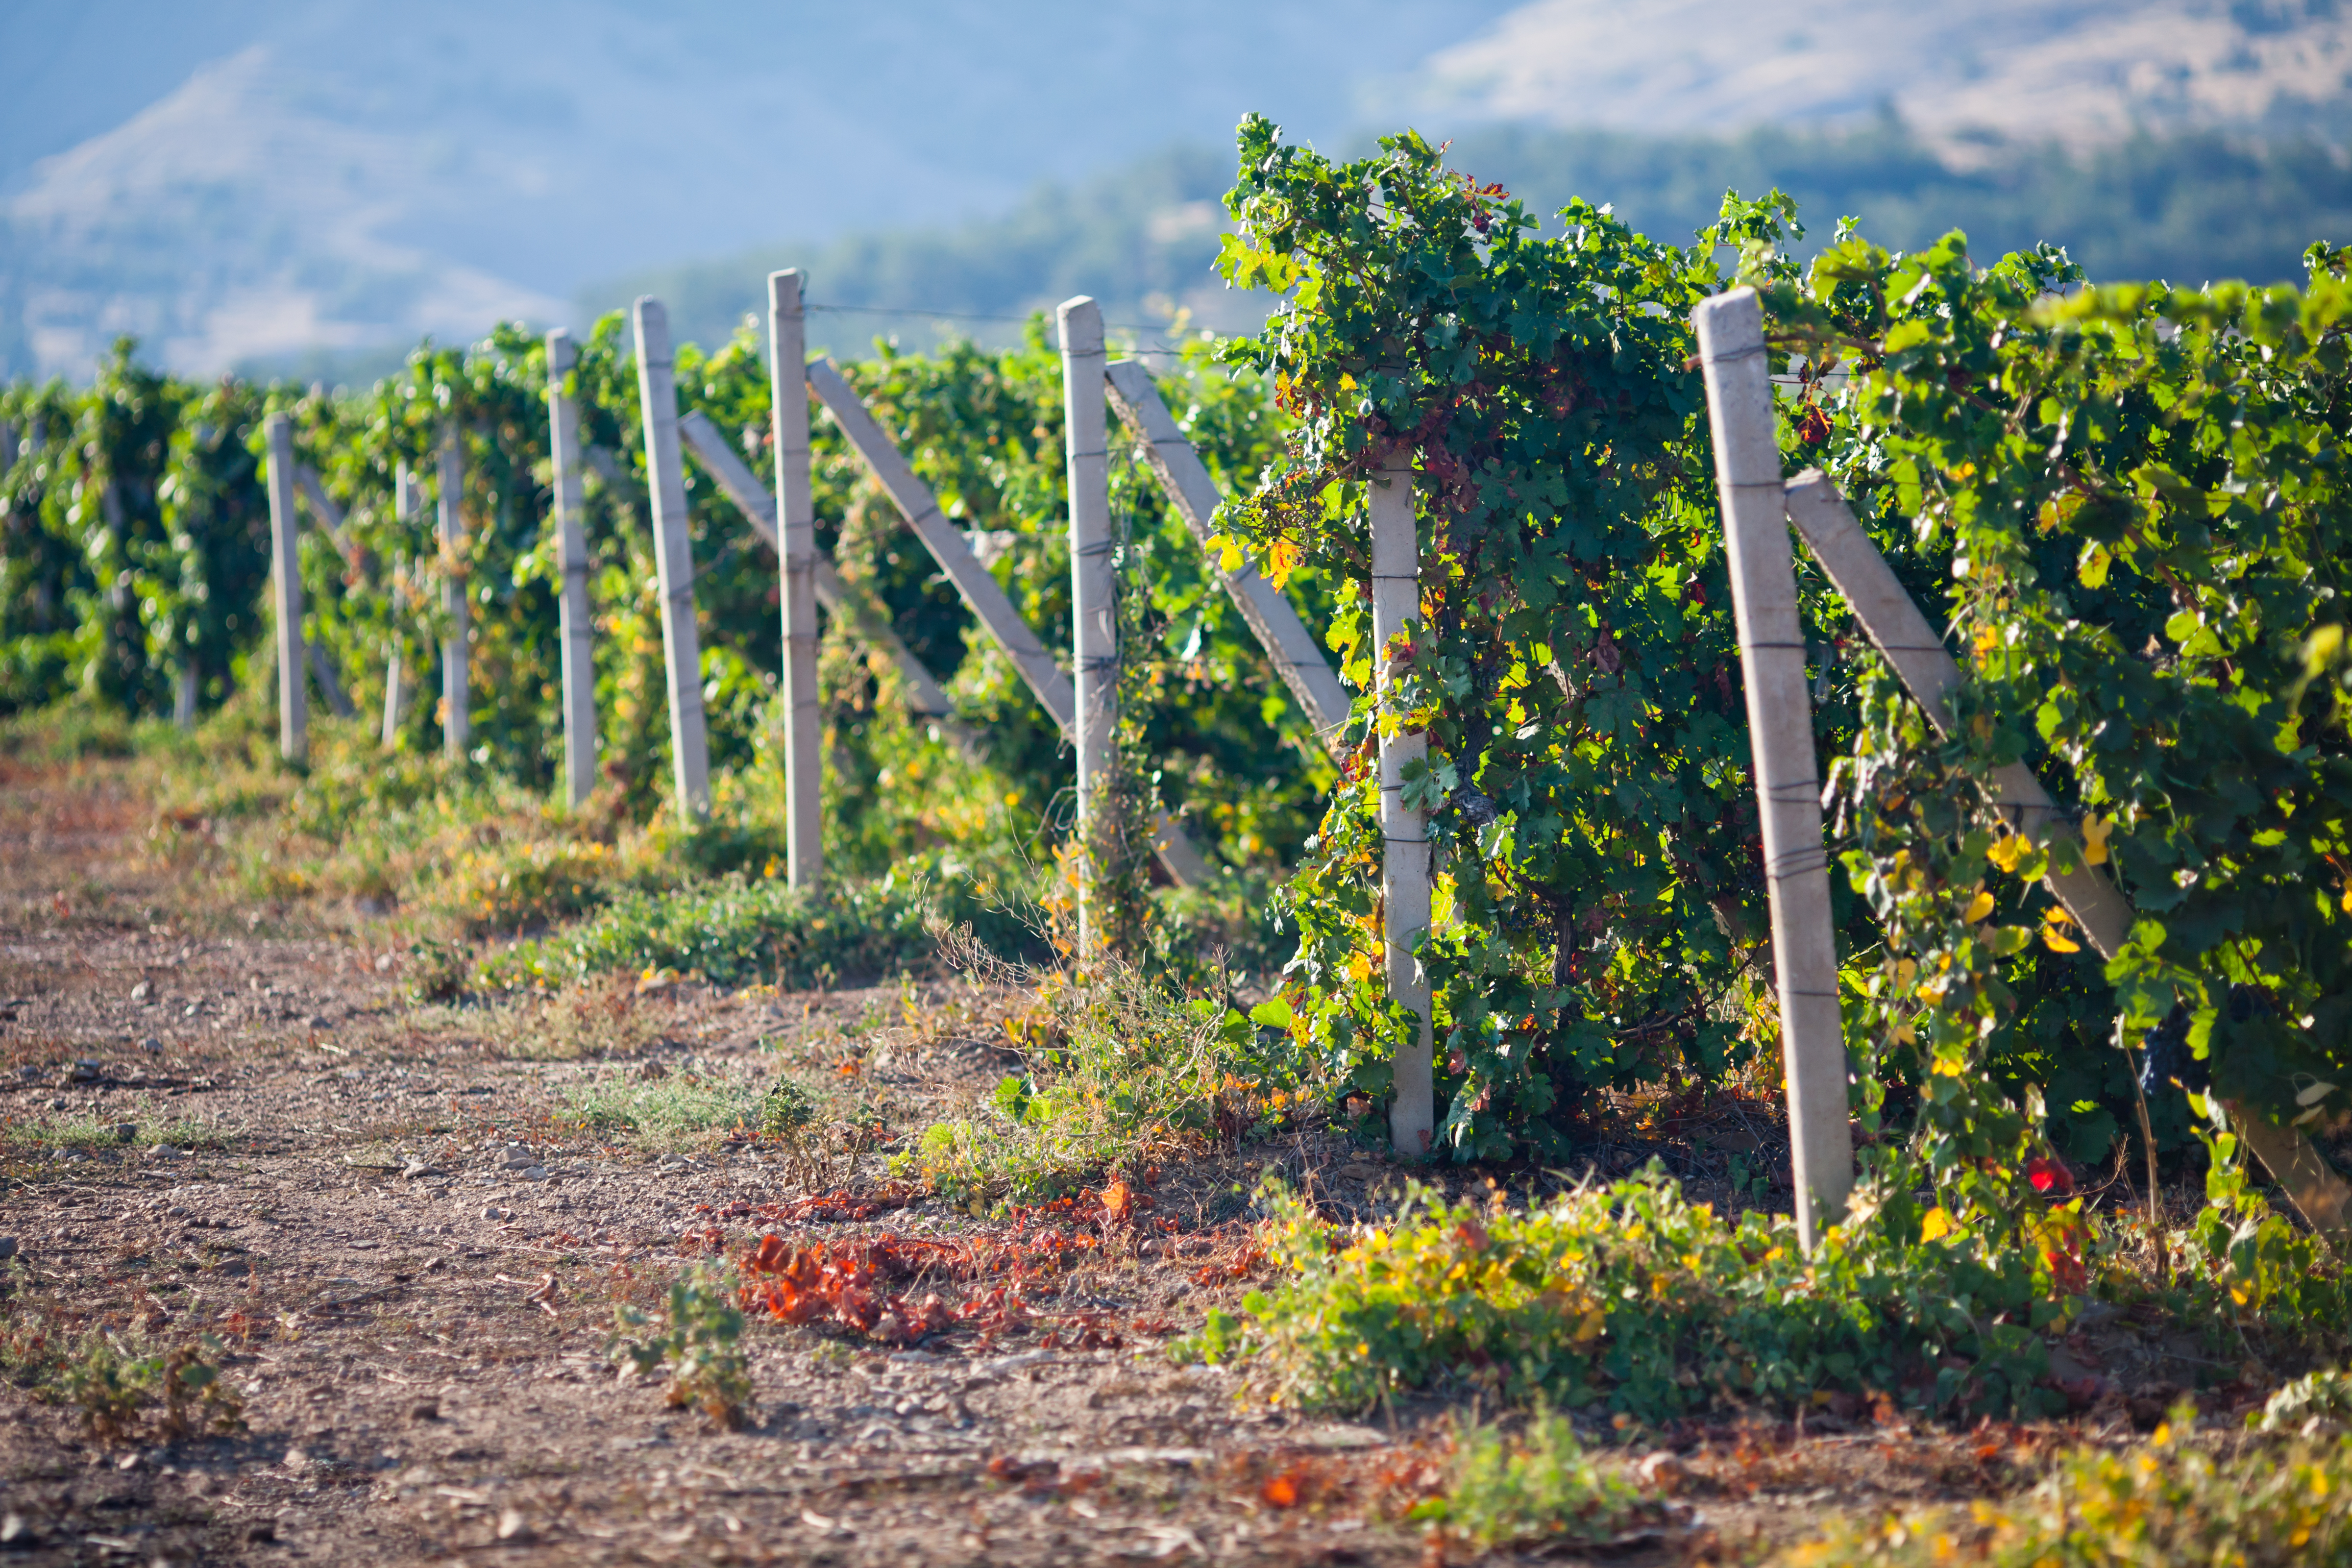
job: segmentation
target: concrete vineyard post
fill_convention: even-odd
[[[443,646],[444,749],[452,759],[464,758],[470,742],[469,622],[468,579],[462,555],[464,538],[461,510],[465,478],[465,462],[460,436],[455,422],[446,422],[441,428],[438,455],[437,535],[443,561],[443,601],[448,625]]]
[[[1065,385],[1066,447],[1073,602],[1076,840],[1081,855],[1078,879],[1078,941],[1081,956],[1092,958],[1099,942],[1095,890],[1105,868],[1113,863],[1112,821],[1106,795],[1114,770],[1118,683],[1116,585],[1108,494],[1104,328],[1096,300],[1082,295],[1062,303],[1057,311]]]
[[[553,500],[558,528],[558,551],[561,574],[560,640],[564,725],[566,803],[577,808],[594,789],[598,761],[592,622],[588,593],[589,559],[584,536],[584,502],[577,401],[565,389],[566,378],[577,363],[577,348],[566,331],[550,331],[546,340]]]
[[[1693,313],[1705,375],[1752,745],[1780,1013],[1800,1241],[1808,1251],[1843,1214],[1853,1174],[1833,926],[1809,695],[1760,306],[1753,289],[1741,288],[1701,303]]]
[[[192,662],[184,661],[176,672],[174,706],[174,725],[184,731],[194,729],[198,695],[198,674]]]
[[[1417,1160],[1431,1153],[1434,1136],[1433,1046],[1431,987],[1413,947],[1429,928],[1431,907],[1431,853],[1424,810],[1405,805],[1402,796],[1407,765],[1427,760],[1426,734],[1416,732],[1383,735],[1379,743],[1380,823],[1383,839],[1382,887],[1387,994],[1419,1016],[1417,1037],[1396,1051],[1391,1118],[1392,1146],[1397,1152]],[[1412,458],[1408,449],[1393,455],[1368,485],[1375,685],[1384,695],[1396,679],[1389,658],[1391,646],[1420,616]]]
[[[1955,659],[1865,534],[1832,481],[1815,469],[1790,480],[1785,491],[1786,514],[1870,637],[1940,734],[1951,731],[1950,699],[1964,679]],[[2136,912],[2118,889],[2086,858],[2078,830],[2024,763],[2012,763],[1995,770],[1991,781],[1998,809],[2011,826],[2037,842],[2064,848],[2053,856],[2042,884],[2075,920],[2100,957],[2113,962],[2127,941]],[[2276,1179],[2306,1221],[2341,1252],[2352,1246],[2352,1192],[2303,1131],[2273,1122],[2251,1105],[2225,1100],[2230,1123]]]
[[[1328,751],[1336,748],[1338,731],[1349,712],[1349,700],[1314,638],[1283,593],[1249,565],[1225,571],[1212,553],[1210,563]],[[1220,497],[1215,480],[1161,400],[1149,370],[1140,361],[1124,360],[1108,365],[1107,375],[1111,398],[1123,421],[1144,444],[1145,454],[1163,489],[1199,543],[1207,551]]]
[[[397,744],[399,728],[406,708],[401,637],[396,630],[388,642],[381,746],[389,751]],[[404,522],[415,515],[421,503],[419,489],[408,466],[404,461],[395,468],[394,510],[397,519]],[[404,601],[397,583],[393,589],[395,606]]]
[[[278,413],[268,416],[265,426],[268,458],[267,490],[271,522],[272,563],[281,756],[299,764],[307,760],[307,691],[301,622],[303,611],[299,566],[292,430],[289,415]]]
[[[676,794],[680,815],[698,821],[708,817],[710,808],[707,746],[693,588],[694,584],[672,355],[665,309],[657,299],[646,295],[635,300],[633,316],[665,651]]]
[[[784,693],[787,715],[785,744],[789,880],[793,887],[815,888],[822,880],[822,711],[817,681],[818,626],[817,562],[811,477],[810,437],[803,278],[797,269],[784,269],[769,275],[772,437],[775,463],[775,514],[778,520]]]

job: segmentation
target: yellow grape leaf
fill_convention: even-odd
[[[1991,653],[1998,647],[2000,639],[1998,631],[1993,626],[1987,626],[1979,627],[1974,637],[1974,648],[1980,657]]]
[[[2053,952],[2066,953],[2080,952],[2080,945],[2063,933],[2058,922],[2063,918],[2057,910],[2053,910],[2041,933],[2044,945]]]
[[[1954,1233],[1956,1228],[1948,1212],[1940,1205],[1932,1209],[1923,1217],[1921,1237],[1923,1241],[1934,1241]]]
[[[1894,1025],[1889,1034],[1892,1039],[1896,1045],[1910,1045],[1916,1040],[1916,1030],[1909,1022],[1900,1022]]]
[[[2082,824],[2082,832],[2085,846],[2084,860],[2091,865],[2105,864],[2108,859],[2107,842],[2115,825],[2113,817],[2103,818],[2094,816],[2085,817]]]
[[[1985,919],[1993,912],[1994,900],[1990,893],[1980,887],[1968,906],[1964,917],[1965,921],[1973,924]]]
[[[1296,542],[1286,537],[1277,537],[1267,549],[1265,578],[1277,590],[1282,589],[1301,563],[1304,552]]]
[[[2030,841],[2022,833],[2011,833],[2004,836],[1994,844],[1988,852],[1988,858],[2003,872],[2014,873],[2021,858],[2032,846]]]
[[[2341,900],[2341,907],[2348,913],[2352,913],[2352,889],[2347,889]]]

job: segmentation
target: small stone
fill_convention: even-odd
[[[528,1541],[531,1534],[530,1527],[521,1513],[514,1509],[508,1509],[502,1512],[497,1529],[497,1536],[499,1541],[520,1542]]]
[[[70,1065],[67,1076],[69,1082],[78,1083],[96,1081],[104,1075],[100,1063],[89,1060],[78,1060]]]
[[[137,1127],[135,1123],[125,1122],[115,1124],[111,1130],[112,1136],[118,1143],[130,1143],[135,1140],[137,1133]]]
[[[28,1546],[33,1543],[34,1532],[31,1527],[20,1514],[11,1512],[0,1519],[0,1546]]]
[[[321,1015],[312,1015],[305,1020],[306,1026],[315,1030],[327,1030],[334,1027],[332,1021]]]
[[[142,1462],[142,1457],[135,1452],[123,1455],[116,1460],[115,1468],[120,1471],[128,1471],[139,1468]]]
[[[523,1169],[520,1173],[525,1180],[533,1181],[546,1181],[550,1174],[546,1167],[535,1164]]]
[[[175,1160],[183,1157],[184,1152],[178,1148],[168,1144],[157,1144],[150,1152],[150,1157],[161,1160]]]
[[[289,1449],[283,1458],[284,1468],[298,1472],[307,1468],[311,1462],[311,1458],[305,1450],[298,1447]]]
[[[505,1162],[505,1168],[517,1171],[525,1170],[537,1164],[537,1160],[526,1150],[517,1149],[509,1152]]]
[[[0,1260],[6,1260],[17,1257],[19,1250],[19,1239],[13,1236],[0,1236]]]
[[[151,1000],[152,994],[152,988],[150,983],[142,980],[131,992],[131,1000],[136,1004],[144,1004]]]
[[[141,1049],[152,1053],[160,1053],[163,1048],[163,1043],[159,1037],[150,1037],[140,1041]]]
[[[394,963],[394,955],[387,952],[377,955],[373,965],[378,973],[389,973],[393,967]]]

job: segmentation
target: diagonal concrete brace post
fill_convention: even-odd
[[[1950,699],[1964,679],[1955,659],[1875,548],[1829,478],[1810,469],[1788,483],[1785,495],[1787,515],[1865,631],[1939,732],[1950,732]],[[2112,962],[2127,942],[2135,912],[2122,892],[2084,857],[2077,825],[2066,817],[2029,768],[2014,763],[1995,771],[1991,782],[1998,806],[2015,827],[2042,843],[2062,838],[2070,852],[2053,855],[2043,884],[2075,920],[2101,957]],[[2279,1183],[2305,1221],[2341,1252],[2352,1252],[2352,1190],[2301,1130],[2277,1124],[2243,1102],[2225,1101],[2231,1123]]]

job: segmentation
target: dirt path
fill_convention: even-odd
[[[610,984],[535,1008],[412,1005],[399,944],[379,922],[236,906],[213,888],[178,884],[138,858],[147,816],[134,791],[105,772],[19,775],[0,785],[0,1234],[16,1363],[37,1352],[26,1337],[109,1329],[163,1347],[213,1336],[243,1425],[222,1436],[100,1437],[78,1408],[0,1384],[0,1563],[407,1563],[491,1553],[500,1562],[1058,1563],[1146,1561],[1427,1563],[1434,1549],[1391,1512],[1426,1476],[1449,1413],[1428,1405],[1370,1426],[1308,1419],[1240,1400],[1231,1373],[1171,1365],[1164,1346],[1245,1286],[1248,1186],[1272,1163],[1339,1213],[1370,1213],[1394,1173],[1321,1134],[1163,1172],[1155,1189],[983,1221],[891,1184],[887,1161],[925,1126],[982,1096],[1006,1068],[1003,1019],[1019,999],[951,979],[810,995]],[[1774,1426],[1693,1428],[1643,1471],[1683,1499],[1675,1527],[1616,1551],[1613,1562],[1691,1561],[1805,1530],[1824,1510],[1969,1495],[2014,1484],[2041,1437],[1855,1426],[1832,1416],[1811,1436]],[[732,1433],[664,1403],[658,1384],[619,1381],[607,1354],[616,1303],[650,1304],[693,1259],[740,1256],[768,1233],[829,1257],[881,1259],[877,1288],[917,1322],[891,1340],[754,1317],[751,1425]],[[825,1116],[784,1143],[653,1125],[735,1106],[750,1126],[779,1073],[826,1086]]]

